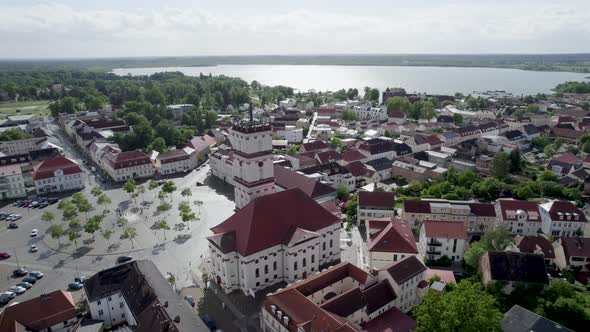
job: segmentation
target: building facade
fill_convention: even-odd
[[[401,219],[410,223],[415,227],[420,227],[421,223],[426,220],[437,220],[463,222],[466,230],[469,234],[474,233],[482,233],[489,229],[493,228],[497,222],[496,212],[493,204],[481,203],[474,201],[456,201],[440,199],[423,199],[419,200],[405,200],[402,206]]]
[[[440,259],[446,256],[453,262],[458,262],[462,261],[464,252],[466,248],[467,235],[464,226],[460,223],[452,221],[442,221],[428,220],[423,222],[420,232],[419,242],[419,246],[420,251],[426,260],[431,261]]]
[[[20,165],[16,164],[17,165],[7,165],[0,167],[0,200],[23,197],[27,197],[27,193],[25,185],[25,180],[23,176],[22,169]]]
[[[84,174],[82,170],[76,162],[66,157],[60,156],[61,157],[52,158],[44,160],[34,166],[33,173],[33,179],[37,194],[44,194],[56,192],[61,192],[84,189]]]
[[[389,218],[395,215],[395,194],[392,192],[373,192],[359,191],[357,201],[357,220],[359,224],[365,224],[368,219]]]

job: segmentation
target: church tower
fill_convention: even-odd
[[[240,209],[246,205],[255,198],[261,196],[274,193],[274,177],[272,153],[272,132],[270,123],[261,121],[254,119],[251,108],[249,119],[242,120],[233,124],[229,132],[229,138],[232,145],[234,157],[234,188],[236,209]]]

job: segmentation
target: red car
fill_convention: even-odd
[[[34,201],[31,200],[27,200],[25,201],[18,206],[22,207],[26,207]]]
[[[585,285],[588,284],[588,283],[590,279],[587,275],[583,273],[579,273],[575,278],[576,280]]]
[[[11,257],[11,254],[7,252],[0,252],[0,259],[7,259]]]

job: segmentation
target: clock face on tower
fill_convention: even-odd
[[[264,164],[263,161],[260,161],[258,164],[259,167],[263,167]]]

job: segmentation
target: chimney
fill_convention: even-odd
[[[168,305],[168,301],[165,301],[164,303],[164,307],[166,307],[167,309]]]
[[[174,317],[174,322],[179,323],[180,321],[180,316],[178,315]]]

